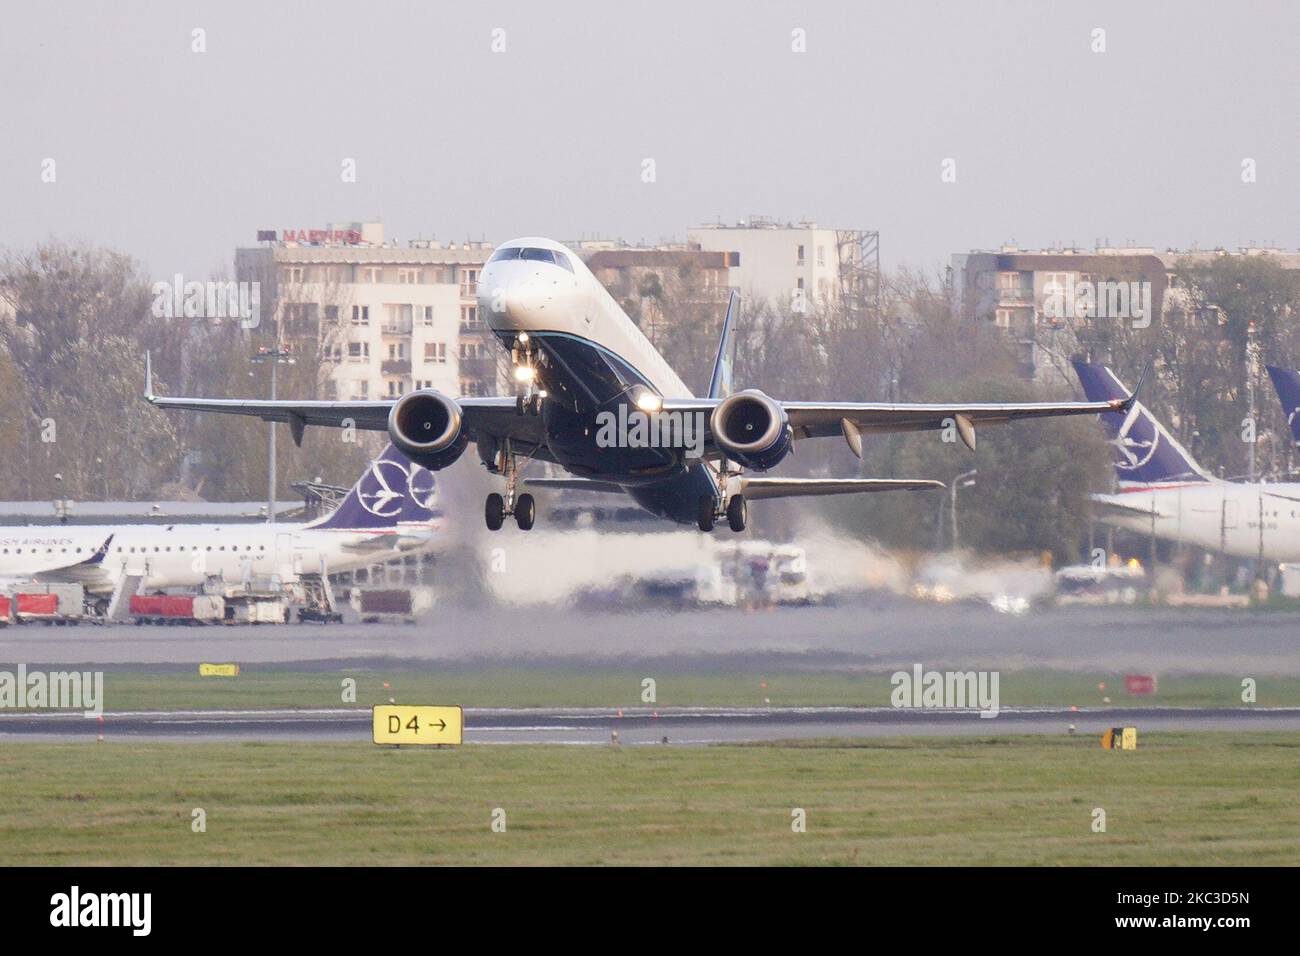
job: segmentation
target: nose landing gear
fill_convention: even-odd
[[[538,386],[538,375],[539,353],[534,349],[527,332],[520,332],[511,349],[511,355],[516,385],[516,413],[522,416],[528,414],[537,415],[541,413],[542,402],[546,396],[546,391]]]

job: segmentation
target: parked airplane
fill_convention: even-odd
[[[1102,402],[1001,404],[898,404],[779,401],[753,388],[731,393],[731,341],[738,298],[732,294],[707,395],[696,398],[580,259],[558,242],[528,237],[501,244],[486,263],[478,282],[479,314],[512,358],[516,396],[452,398],[431,390],[416,390],[394,399],[365,401],[274,401],[160,397],[146,387],[146,399],[161,408],[242,414],[288,423],[297,442],[307,425],[339,426],[346,420],[358,428],[387,430],[394,444],[413,460],[434,471],[451,465],[473,441],[484,466],[505,479],[505,494],[490,493],[484,506],[487,527],[497,531],[511,514],[522,531],[533,527],[536,506],[532,494],[516,494],[521,467],[534,460],[558,464],[574,477],[525,479],[525,485],[626,493],[651,513],[709,531],[724,516],[733,530],[744,530],[749,499],[939,488],[942,482],[910,479],[805,479],[749,476],[744,470],[766,472],[784,459],[798,439],[840,435],[860,458],[863,434],[951,429],[974,449],[976,426],[1022,419],[1128,409],[1132,396]]]
[[[1300,561],[1300,483],[1229,482],[1207,474],[1141,403],[1136,403],[1126,411],[1103,414],[1100,419],[1116,449],[1117,493],[1094,495],[1098,518],[1106,523],[1165,540],[1182,542],[1235,557],[1277,562]],[[1074,366],[1089,400],[1104,401],[1128,394],[1120,381],[1107,366],[1075,361]]]
[[[66,525],[0,529],[0,578],[25,581],[82,583],[91,594],[109,594],[127,576],[149,589],[198,587],[214,575],[234,584],[253,577],[277,576],[282,580],[296,580],[302,573],[332,573],[377,563],[393,555],[427,546],[441,524],[442,514],[437,502],[434,476],[389,445],[370,465],[333,513],[306,523],[146,524],[86,526]]]

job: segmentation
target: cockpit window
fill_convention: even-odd
[[[527,247],[509,247],[496,250],[487,262],[520,259],[531,261],[553,263],[572,273],[574,269],[567,256],[562,252],[539,248]]]

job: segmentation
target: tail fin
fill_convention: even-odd
[[[1267,369],[1279,398],[1295,443],[1300,446],[1300,371],[1268,366]]]
[[[739,293],[733,289],[730,296],[711,377],[707,398],[721,398],[730,395],[733,387],[733,365],[734,361],[733,332],[736,319],[740,310],[740,300]]]
[[[311,523],[309,527],[346,530],[378,530],[411,523],[428,524],[442,516],[436,502],[437,494],[436,483],[432,473],[413,463],[390,443],[369,466],[338,507],[330,514]]]
[[[1148,485],[1166,482],[1196,482],[1213,480],[1140,402],[1135,401],[1127,410],[1103,413],[1099,417],[1117,451],[1115,462],[1116,475],[1121,485]],[[1127,398],[1130,394],[1108,366],[1075,360],[1073,364],[1089,401],[1108,401]]]

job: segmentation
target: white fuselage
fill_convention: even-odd
[[[1221,481],[1204,481],[1128,489],[1115,494],[1093,496],[1099,503],[1117,505],[1116,511],[1103,511],[1098,518],[1110,525],[1236,557],[1277,562],[1300,561],[1300,483],[1241,483]],[[1138,509],[1131,514],[1117,509]]]
[[[76,580],[93,592],[110,592],[123,574],[143,576],[142,586],[156,589],[197,587],[214,576],[234,584],[249,578],[274,576],[287,583],[303,574],[346,571],[385,560],[393,554],[423,548],[430,543],[434,529],[429,523],[374,530],[317,529],[300,524],[231,524],[52,526],[0,528],[0,580]],[[87,563],[109,541],[103,561]]]

